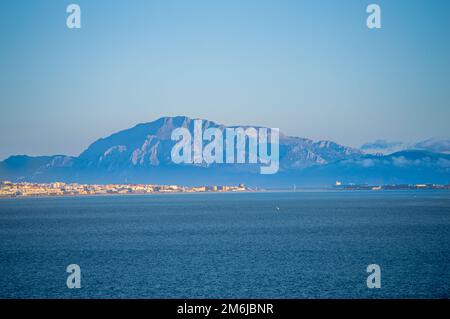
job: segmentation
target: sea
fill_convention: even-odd
[[[420,190],[416,191],[323,191],[169,194],[78,197],[18,198],[0,200],[0,298],[450,298],[450,191]],[[80,267],[80,288],[69,289],[67,285],[67,265],[75,264]],[[367,266],[378,264],[380,288],[369,288]]]

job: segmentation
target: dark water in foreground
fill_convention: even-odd
[[[387,297],[448,298],[450,294],[450,192],[441,191],[256,193],[250,194],[195,194],[106,197],[12,199],[0,200],[0,298],[92,297],[99,298],[204,298],[358,298]],[[82,275],[82,289],[66,288],[66,266],[73,263],[80,264]],[[373,263],[381,265],[382,289],[368,289],[366,285],[366,266]]]

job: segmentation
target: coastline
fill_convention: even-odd
[[[88,198],[124,197],[165,196],[174,196],[178,195],[189,196],[214,195],[237,194],[258,194],[281,193],[359,193],[373,194],[386,193],[417,192],[423,193],[434,192],[450,192],[450,189],[386,189],[380,190],[358,189],[347,189],[325,188],[321,188],[301,188],[296,190],[288,189],[264,189],[240,191],[218,192],[165,192],[143,193],[115,194],[98,194],[76,195],[72,194],[58,195],[38,195],[16,196],[0,196],[0,201],[34,199],[49,199]]]

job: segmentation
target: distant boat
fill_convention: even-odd
[[[277,211],[280,211],[280,208],[279,207],[275,207]]]

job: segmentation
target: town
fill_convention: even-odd
[[[58,182],[50,183],[34,183],[26,182],[16,183],[4,181],[0,183],[0,197],[16,197],[39,196],[70,196],[93,195],[114,195],[137,194],[168,193],[176,193],[183,192],[187,193],[204,192],[241,192],[251,190],[242,184],[236,186],[204,186],[190,187],[175,185],[130,184],[108,184],[104,185],[98,184],[89,184],[67,183]]]

